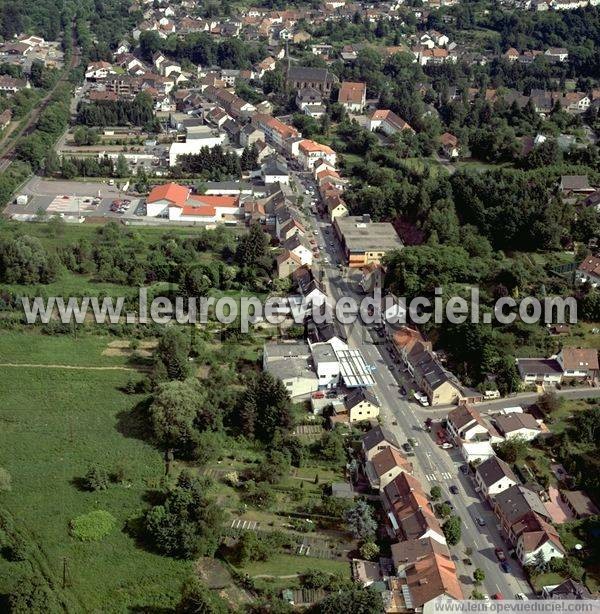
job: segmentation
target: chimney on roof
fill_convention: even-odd
[[[420,578],[419,581],[419,585],[426,585],[428,582],[427,578]]]
[[[362,222],[366,224],[369,224],[371,221],[370,214],[363,214],[362,218]]]

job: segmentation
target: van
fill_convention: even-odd
[[[499,399],[500,397],[500,392],[497,390],[488,390],[484,391],[484,396],[485,400]]]

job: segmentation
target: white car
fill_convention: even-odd
[[[527,596],[523,593],[517,593],[515,596],[516,599],[519,600],[529,600]]]
[[[441,446],[442,449],[451,449],[453,448],[453,444],[446,442],[444,442]]]
[[[414,396],[417,400],[422,406],[429,406],[429,402],[427,396],[419,391],[414,391]]]

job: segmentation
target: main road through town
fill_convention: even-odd
[[[507,599],[514,599],[517,593],[524,593],[532,598],[531,589],[518,562],[507,557],[510,562],[510,573],[503,572],[495,555],[494,548],[502,548],[506,554],[507,548],[498,531],[493,513],[480,499],[473,486],[470,478],[462,474],[459,468],[463,463],[457,450],[442,450],[422,425],[426,414],[421,407],[407,401],[400,393],[404,375],[395,362],[386,344],[364,323],[359,321],[343,327],[350,347],[360,349],[367,362],[374,367],[375,391],[382,406],[380,417],[384,425],[393,432],[401,444],[410,438],[415,440],[413,463],[416,477],[420,479],[425,491],[438,484],[444,493],[443,500],[449,500],[461,520],[462,536],[460,544],[451,548],[467,598],[475,587],[472,581],[472,573],[477,567],[485,571],[485,580],[479,590],[489,596],[500,593]],[[318,242],[321,252],[319,267],[323,272],[323,281],[332,300],[337,300],[343,296],[350,296],[359,302],[364,298],[358,283],[357,276],[341,272],[348,270],[340,266],[343,261],[340,247],[329,221],[322,221],[317,215],[311,214],[306,219],[311,234]],[[294,179],[298,189],[314,199],[319,199],[316,187],[307,173],[294,173]],[[458,494],[452,495],[448,489],[452,484],[458,488]],[[485,526],[478,526],[477,518],[485,520]],[[472,552],[468,558],[465,553],[468,547]],[[462,562],[470,557],[471,566]]]

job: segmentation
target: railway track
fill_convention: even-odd
[[[72,35],[73,47],[73,51],[69,65],[63,69],[63,73],[54,86],[40,102],[31,113],[27,121],[12,137],[12,142],[0,157],[0,173],[5,171],[16,157],[16,149],[20,139],[31,134],[35,129],[39,118],[41,114],[50,102],[53,95],[59,86],[67,81],[71,70],[79,66],[81,59],[81,54],[79,49],[75,44],[75,34],[73,25]]]

